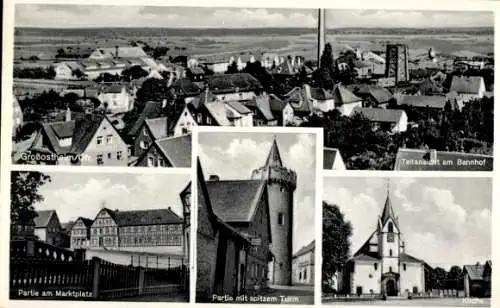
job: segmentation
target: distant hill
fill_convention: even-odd
[[[252,36],[256,35],[263,36],[271,36],[275,35],[292,36],[314,34],[317,30],[313,28],[202,28],[136,28],[47,28],[15,27],[15,36],[53,36],[55,32],[60,36],[80,36],[103,37],[114,37],[118,36],[127,37],[160,36],[177,36],[181,37],[188,36]],[[351,34],[364,35],[388,35],[392,34],[403,35],[434,35],[451,34],[474,35],[493,35],[494,31],[494,27],[476,27],[472,28],[336,28],[327,29],[326,33],[329,35],[342,34],[346,35]]]

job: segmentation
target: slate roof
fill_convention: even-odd
[[[481,84],[484,84],[484,81],[482,77],[477,76],[463,77],[457,76],[453,76],[451,84],[449,91],[455,91],[458,93],[477,94],[481,88]]]
[[[169,208],[167,209],[141,210],[131,211],[113,211],[108,209],[108,213],[111,212],[113,218],[118,226],[132,226],[149,225],[172,224],[178,224],[183,223],[183,219],[174,212]]]
[[[275,138],[271,147],[271,148],[264,164],[264,166],[278,166],[282,167],[283,163],[279,149],[279,147]]]
[[[466,270],[471,280],[483,280],[483,277],[485,266],[481,264],[478,264],[474,265],[464,265],[465,272]]]
[[[251,75],[247,73],[238,73],[234,74],[224,74],[208,76],[207,78],[208,86],[211,91],[216,94],[228,93],[239,92],[254,91],[259,90],[263,88],[260,82],[256,78]]]
[[[493,171],[493,156],[487,155],[456,152],[435,151],[436,159],[442,162],[446,160],[452,161],[452,164],[437,163],[431,159],[431,154],[433,150],[400,148],[396,156],[394,170],[409,171]],[[458,160],[474,162],[475,160],[484,161],[484,164],[460,165],[458,164]]]
[[[214,212],[216,215],[226,222],[250,222],[253,218],[256,209],[265,187],[265,182],[260,180],[237,180],[233,181],[208,181],[206,184]]]
[[[395,226],[399,229],[398,222],[398,221],[394,213],[394,212],[390,198],[390,195],[388,194],[385,202],[381,217],[381,222],[383,227],[384,226],[390,218],[393,222]]]
[[[248,114],[253,112],[250,110],[241,103],[237,101],[228,101],[225,103],[234,109],[240,114]]]
[[[37,211],[38,216],[34,218],[35,225],[37,228],[41,228],[45,227],[49,224],[51,217],[57,212],[54,210],[46,210],[42,211]]]
[[[173,167],[182,168],[191,168],[191,154],[192,142],[191,135],[184,135],[182,136],[170,137],[156,140],[155,143],[161,151],[165,157],[172,163]]]
[[[146,102],[145,106],[142,111],[141,114],[134,124],[130,130],[128,134],[131,135],[136,135],[146,119],[155,118],[159,117],[161,113],[162,109],[162,102],[159,102],[149,101],[147,102]]]
[[[333,168],[336,159],[342,159],[341,155],[339,150],[335,148],[324,148],[323,153],[323,169],[329,170]]]
[[[145,124],[149,129],[154,139],[160,139],[166,137],[167,137],[168,129],[168,122],[167,117],[158,117],[160,118],[145,119]]]
[[[375,122],[382,122],[397,123],[401,118],[404,113],[404,110],[389,109],[377,108],[365,108],[357,107],[353,109],[353,113],[359,113],[369,120]]]
[[[333,92],[333,96],[336,104],[345,104],[359,102],[363,100],[355,95],[344,86],[341,84],[336,84],[334,87]]]
[[[434,95],[430,96],[420,95],[402,95],[398,97],[398,105],[406,105],[416,107],[428,108],[444,109],[445,106],[448,100],[446,96],[440,96]]]
[[[307,245],[300,248],[298,252],[296,252],[293,256],[293,258],[295,258],[299,256],[303,255],[307,253],[315,250],[315,240],[312,241],[312,242]]]

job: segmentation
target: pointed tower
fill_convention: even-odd
[[[383,210],[378,222],[379,252],[381,259],[382,276],[380,281],[385,282],[381,285],[384,286],[388,289],[382,291],[391,296],[399,295],[400,291],[400,283],[399,279],[400,273],[400,255],[402,252],[402,244],[400,230],[397,217],[394,212],[391,201],[390,194],[389,184],[388,182],[387,195]]]
[[[317,55],[318,66],[319,68],[322,53],[324,49],[325,45],[325,9],[318,9],[318,30],[317,36],[318,34],[317,41],[318,46]]]
[[[275,137],[264,165],[252,172],[252,179],[262,179],[267,181],[267,187],[270,212],[272,242],[270,249],[275,259],[269,265],[269,280],[270,284],[285,285],[291,285],[292,281],[293,229],[293,197],[296,186],[297,175],[294,171],[286,168],[283,163],[276,138]]]

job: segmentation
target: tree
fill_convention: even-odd
[[[461,267],[455,265],[450,268],[450,269],[447,276],[448,280],[449,283],[448,288],[452,289],[463,290],[463,272]]]
[[[137,92],[137,102],[144,104],[148,101],[161,101],[167,97],[168,85],[167,80],[163,79],[158,79],[152,78],[144,81],[141,87]]]
[[[134,65],[122,71],[122,76],[124,80],[129,81],[135,79],[140,79],[140,78],[148,76],[148,72],[145,70],[139,65]]]
[[[323,220],[322,224],[323,228],[322,241],[322,252],[323,256],[322,271],[322,280],[325,281],[329,280],[335,274],[340,272],[345,266],[349,256],[350,243],[349,239],[352,234],[352,226],[350,222],[344,220],[344,215],[337,205],[331,205],[323,201]]]
[[[11,174],[11,209],[10,214],[11,224],[15,224],[24,225],[32,223],[37,214],[34,208],[35,203],[45,200],[39,192],[40,187],[44,185],[51,180],[49,176],[39,172],[13,171]]]
[[[332,89],[334,84],[335,70],[332,47],[330,43],[327,43],[324,48],[323,52],[321,56],[318,71],[319,71],[318,78],[319,78],[318,82],[323,88],[328,89]]]
[[[236,61],[233,61],[226,72],[226,74],[232,74],[237,73],[239,72],[238,67]]]

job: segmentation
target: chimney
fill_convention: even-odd
[[[71,112],[69,107],[67,107],[65,114],[65,122],[67,122],[71,121]]]
[[[319,67],[322,53],[325,46],[325,10],[323,9],[319,9],[318,12],[318,34],[317,32],[318,38],[317,36],[318,44],[318,48],[317,61]]]
[[[210,175],[208,181],[218,182],[220,179],[221,178],[217,175]]]

